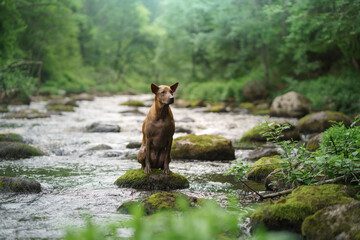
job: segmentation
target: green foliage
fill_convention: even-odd
[[[294,141],[280,141],[282,133],[288,127],[283,125],[264,122],[262,125],[272,130],[262,132],[267,136],[267,140],[275,142],[282,149],[280,158],[284,161],[281,165],[280,171],[276,174],[277,180],[286,182],[288,185],[293,186],[304,184],[308,185],[327,180],[336,178],[337,177],[353,184],[360,184],[360,133],[360,126],[356,125],[360,121],[360,117],[357,117],[356,121],[352,124],[350,128],[346,128],[343,123],[339,123],[333,126],[324,132],[322,141],[320,145],[320,149],[315,152],[310,152],[305,148],[305,144],[300,145]],[[249,169],[249,165],[238,160],[237,163],[229,172],[234,173],[241,179],[245,176],[244,172]]]
[[[360,110],[360,93],[356,89],[360,89],[360,83],[358,80],[358,73],[351,73],[350,73],[341,77],[330,76],[326,76],[306,81],[297,81],[293,79],[287,79],[288,85],[286,91],[295,91],[301,93],[312,101],[312,106],[314,110],[323,110],[327,109],[332,110],[348,113],[357,112]]]

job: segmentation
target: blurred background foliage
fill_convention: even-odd
[[[243,102],[242,89],[248,81],[262,81],[270,91],[269,99],[290,90],[296,90],[312,100],[315,109],[330,109],[351,112],[360,111],[360,83],[359,79],[360,63],[360,0],[161,0],[0,0],[0,85],[3,90],[18,88],[27,90],[31,95],[39,84],[40,92],[58,93],[59,89],[69,92],[81,92],[93,90],[116,92],[132,88],[142,92],[149,92],[149,83],[168,84],[180,81],[179,93],[183,98],[220,101],[230,98]],[[37,82],[39,66],[41,69],[41,81]],[[16,64],[25,60],[28,64]],[[29,87],[29,82],[33,82],[33,88]],[[40,61],[42,65],[31,63]]]

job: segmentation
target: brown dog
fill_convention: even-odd
[[[173,93],[177,90],[178,83],[176,83],[170,87],[165,85],[157,86],[151,83],[151,90],[155,95],[155,99],[142,126],[143,137],[142,144],[138,154],[138,162],[141,163],[144,173],[149,174],[151,173],[151,168],[162,168],[165,174],[169,174],[170,172],[169,168],[170,158],[170,154],[174,132],[175,132],[175,125],[171,109],[169,105],[174,102],[174,98]]]

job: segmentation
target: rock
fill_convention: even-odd
[[[175,128],[175,132],[178,133],[184,133],[191,134],[192,132],[192,130],[190,129],[185,128],[180,126],[176,126]]]
[[[24,178],[10,177],[0,176],[0,192],[7,192],[28,193],[37,193],[41,192],[41,184],[35,180],[31,180]]]
[[[57,97],[51,100],[47,103],[47,107],[60,105],[64,106],[63,105],[67,106],[78,107],[78,105],[74,99],[65,98],[59,97]]]
[[[252,103],[250,102],[244,102],[239,104],[239,107],[245,109],[252,114],[257,115],[265,115],[269,114],[269,103],[265,101],[259,101],[257,102]]]
[[[178,193],[166,192],[160,192],[153,194],[146,198],[143,202],[143,204],[147,213],[147,214],[151,214],[157,211],[161,210],[176,209],[176,199],[180,197],[182,197],[186,198],[189,203],[192,207],[199,205],[198,199],[194,197],[189,197],[183,194]]]
[[[206,109],[205,112],[214,112],[216,113],[227,112],[226,108],[226,104],[221,102],[219,103],[213,103],[210,108]]]
[[[270,116],[292,117],[299,118],[304,116],[310,112],[311,110],[311,101],[307,98],[304,96],[296,92],[292,91],[280,96],[276,97],[273,101],[270,108]]]
[[[105,144],[99,144],[101,145],[97,145],[86,150],[88,151],[92,151],[107,150],[111,149],[113,148]]]
[[[22,136],[21,136],[17,134],[11,133],[7,133],[9,134],[0,134],[0,142],[19,142],[23,143],[24,142]]]
[[[132,188],[146,190],[165,190],[184,189],[189,187],[189,182],[186,177],[182,176],[182,175],[171,172],[169,175],[163,174],[163,170],[157,169],[152,169],[152,173],[148,175],[144,173],[141,169],[128,170],[123,176],[122,176],[117,179],[114,184],[115,184],[121,188]]]
[[[153,194],[146,198],[142,201],[140,203],[138,202],[131,201],[123,203],[118,209],[121,213],[127,214],[131,211],[129,211],[134,204],[139,204],[144,207],[145,211],[149,215],[162,210],[167,210],[171,209],[178,210],[177,205],[177,201],[176,203],[177,198],[181,197],[187,200],[187,201],[191,207],[195,207],[201,205],[203,200],[194,197],[190,197],[180,193],[164,192],[159,192],[154,194]]]
[[[17,142],[0,142],[0,160],[5,159],[18,159],[27,158],[35,156],[41,156],[45,154],[41,152],[41,151],[33,147],[23,143]]]
[[[253,164],[251,168],[246,174],[247,178],[250,180],[252,180],[260,182],[264,181],[267,176],[272,172],[280,167],[280,163],[284,162],[279,158],[281,157],[277,156],[274,156],[272,157],[263,157],[261,158]]]
[[[96,122],[96,123],[91,124],[91,125],[86,127],[86,131],[89,132],[120,132],[120,127],[118,125],[114,124],[109,124]]]
[[[311,138],[310,139],[306,144],[306,146],[305,146],[307,150],[314,152],[315,151],[319,148],[320,144],[321,143],[323,134],[321,133],[316,135]]]
[[[77,95],[72,96],[72,98],[76,101],[92,101],[94,100],[94,96],[86,93],[82,93]]]
[[[252,81],[247,83],[246,83],[242,90],[243,94],[243,95],[246,99],[247,100],[251,102],[258,100],[266,99],[268,96],[269,92],[262,81]]]
[[[304,221],[302,225],[302,234],[309,240],[327,240],[332,239],[351,240],[360,239],[360,201],[355,201],[355,200],[348,203],[330,206],[318,211],[314,215],[307,217]]]
[[[120,93],[120,95],[138,95],[138,92],[135,90],[130,88]]]
[[[259,133],[263,131],[268,131],[270,130],[266,127],[260,126],[255,126],[255,127],[244,133],[240,140],[240,142],[266,142],[267,137]],[[283,131],[283,133],[281,134],[285,135],[279,139],[280,141],[285,140],[299,140],[301,139],[298,128],[290,123],[286,122],[276,122],[276,124],[284,125],[285,124],[289,124],[290,128]]]
[[[179,122],[190,123],[195,122],[195,120],[189,117],[186,117],[181,119],[180,118]]]
[[[256,209],[250,217],[252,226],[254,227],[259,224],[264,224],[269,231],[285,230],[301,233],[301,226],[306,217],[311,216],[319,210],[332,205],[343,203],[347,203],[353,200],[356,193],[356,191],[354,187],[337,184],[325,184],[327,185],[315,186],[302,186],[298,187],[290,194],[286,197],[281,198],[277,201],[273,201],[263,204]]]
[[[343,122],[345,126],[349,126],[351,124],[352,120],[351,118],[343,113],[339,112],[327,111],[323,111],[319,112],[313,113],[307,115],[299,120],[297,124],[301,133],[319,133],[324,131],[336,123],[334,123],[329,121],[339,122]]]
[[[174,139],[171,152],[171,157],[174,159],[185,159],[208,160],[231,160],[235,159],[234,149],[232,145],[231,141],[223,137],[214,135],[197,135],[191,134],[185,136]]]
[[[126,147],[127,148],[133,149],[137,149],[141,147],[142,143],[140,142],[131,142],[127,144]]]
[[[136,107],[143,107],[145,106],[144,102],[135,100],[130,100],[125,102],[124,102],[119,105],[122,105]]]
[[[50,112],[73,112],[75,111],[73,106],[67,105],[51,105],[47,106],[47,111]]]
[[[193,108],[202,107],[206,107],[206,103],[202,100],[191,100],[177,99],[174,103],[174,105],[178,108]]]
[[[263,157],[267,157],[281,154],[275,149],[273,148],[265,148],[259,147],[261,148],[257,148],[249,153],[247,157],[245,158],[246,160],[255,161]]]
[[[23,110],[12,112],[8,114],[7,114],[2,118],[9,119],[15,118],[18,119],[29,119],[42,118],[46,118],[50,117],[50,114],[46,113],[43,113],[36,110],[28,109],[27,110]]]

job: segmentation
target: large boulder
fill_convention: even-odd
[[[9,159],[18,159],[27,158],[35,156],[40,156],[44,155],[44,153],[37,149],[33,147],[23,143],[17,142],[0,142],[0,160]]]
[[[268,230],[286,230],[301,233],[301,226],[305,218],[328,206],[350,202],[356,194],[356,190],[354,187],[336,184],[325,184],[327,185],[315,186],[302,186],[298,187],[290,194],[286,197],[281,198],[277,201],[273,202],[273,201],[265,203],[256,209],[251,216],[251,221],[253,227],[259,224],[264,224]]]
[[[280,154],[276,149],[272,148],[266,148],[260,147],[250,152],[249,153],[244,159],[252,161],[255,161],[263,157],[267,157],[276,155],[280,155]]]
[[[334,205],[320,210],[313,215],[306,218],[302,225],[302,234],[309,240],[326,240],[331,239],[354,240],[360,240],[360,201],[355,201],[349,202],[349,203]]]
[[[270,115],[272,116],[291,117],[299,118],[304,116],[310,112],[311,110],[311,102],[309,99],[302,95],[296,92],[292,91],[280,96],[276,97],[273,101],[270,108]]]
[[[0,176],[0,192],[7,192],[28,193],[38,193],[41,191],[41,187],[40,183],[34,180],[30,180],[25,178],[10,177]]]
[[[240,142],[266,142],[268,137],[261,134],[261,132],[268,132],[271,130],[267,127],[261,126],[255,126],[255,127],[251,129],[244,133],[240,140]],[[283,124],[287,124],[291,127],[282,132],[283,136],[279,139],[280,141],[285,140],[299,140],[301,139],[298,128],[290,123],[286,122],[274,122],[274,124],[285,125]]]
[[[243,94],[243,95],[248,101],[253,102],[253,101],[266,99],[269,94],[269,92],[267,88],[265,86],[263,82],[259,81],[252,81],[245,84],[242,90]]]
[[[86,131],[89,132],[120,132],[120,128],[119,126],[115,124],[111,124],[96,122],[86,127]]]
[[[185,159],[208,160],[231,160],[235,159],[235,153],[234,149],[230,140],[220,136],[212,135],[198,135],[190,134],[185,136],[174,139],[171,152],[171,157],[175,159]]]
[[[246,174],[247,178],[250,180],[252,180],[260,182],[264,181],[267,176],[272,172],[280,167],[280,165],[283,161],[281,160],[279,156],[274,156],[270,157],[263,157],[261,158],[253,164],[251,168]]]
[[[299,120],[297,124],[301,133],[319,133],[324,131],[329,128],[336,123],[333,122],[342,122],[347,126],[351,125],[352,120],[350,117],[345,114],[340,112],[326,111],[322,111],[320,112],[312,113],[300,119]]]
[[[133,169],[135,170],[130,170],[116,180],[114,184],[121,188],[132,188],[146,190],[165,190],[184,189],[189,187],[189,182],[186,177],[172,172],[168,175],[164,174],[162,170],[156,169],[152,169],[152,173],[148,175],[144,173],[144,171],[140,169]]]

